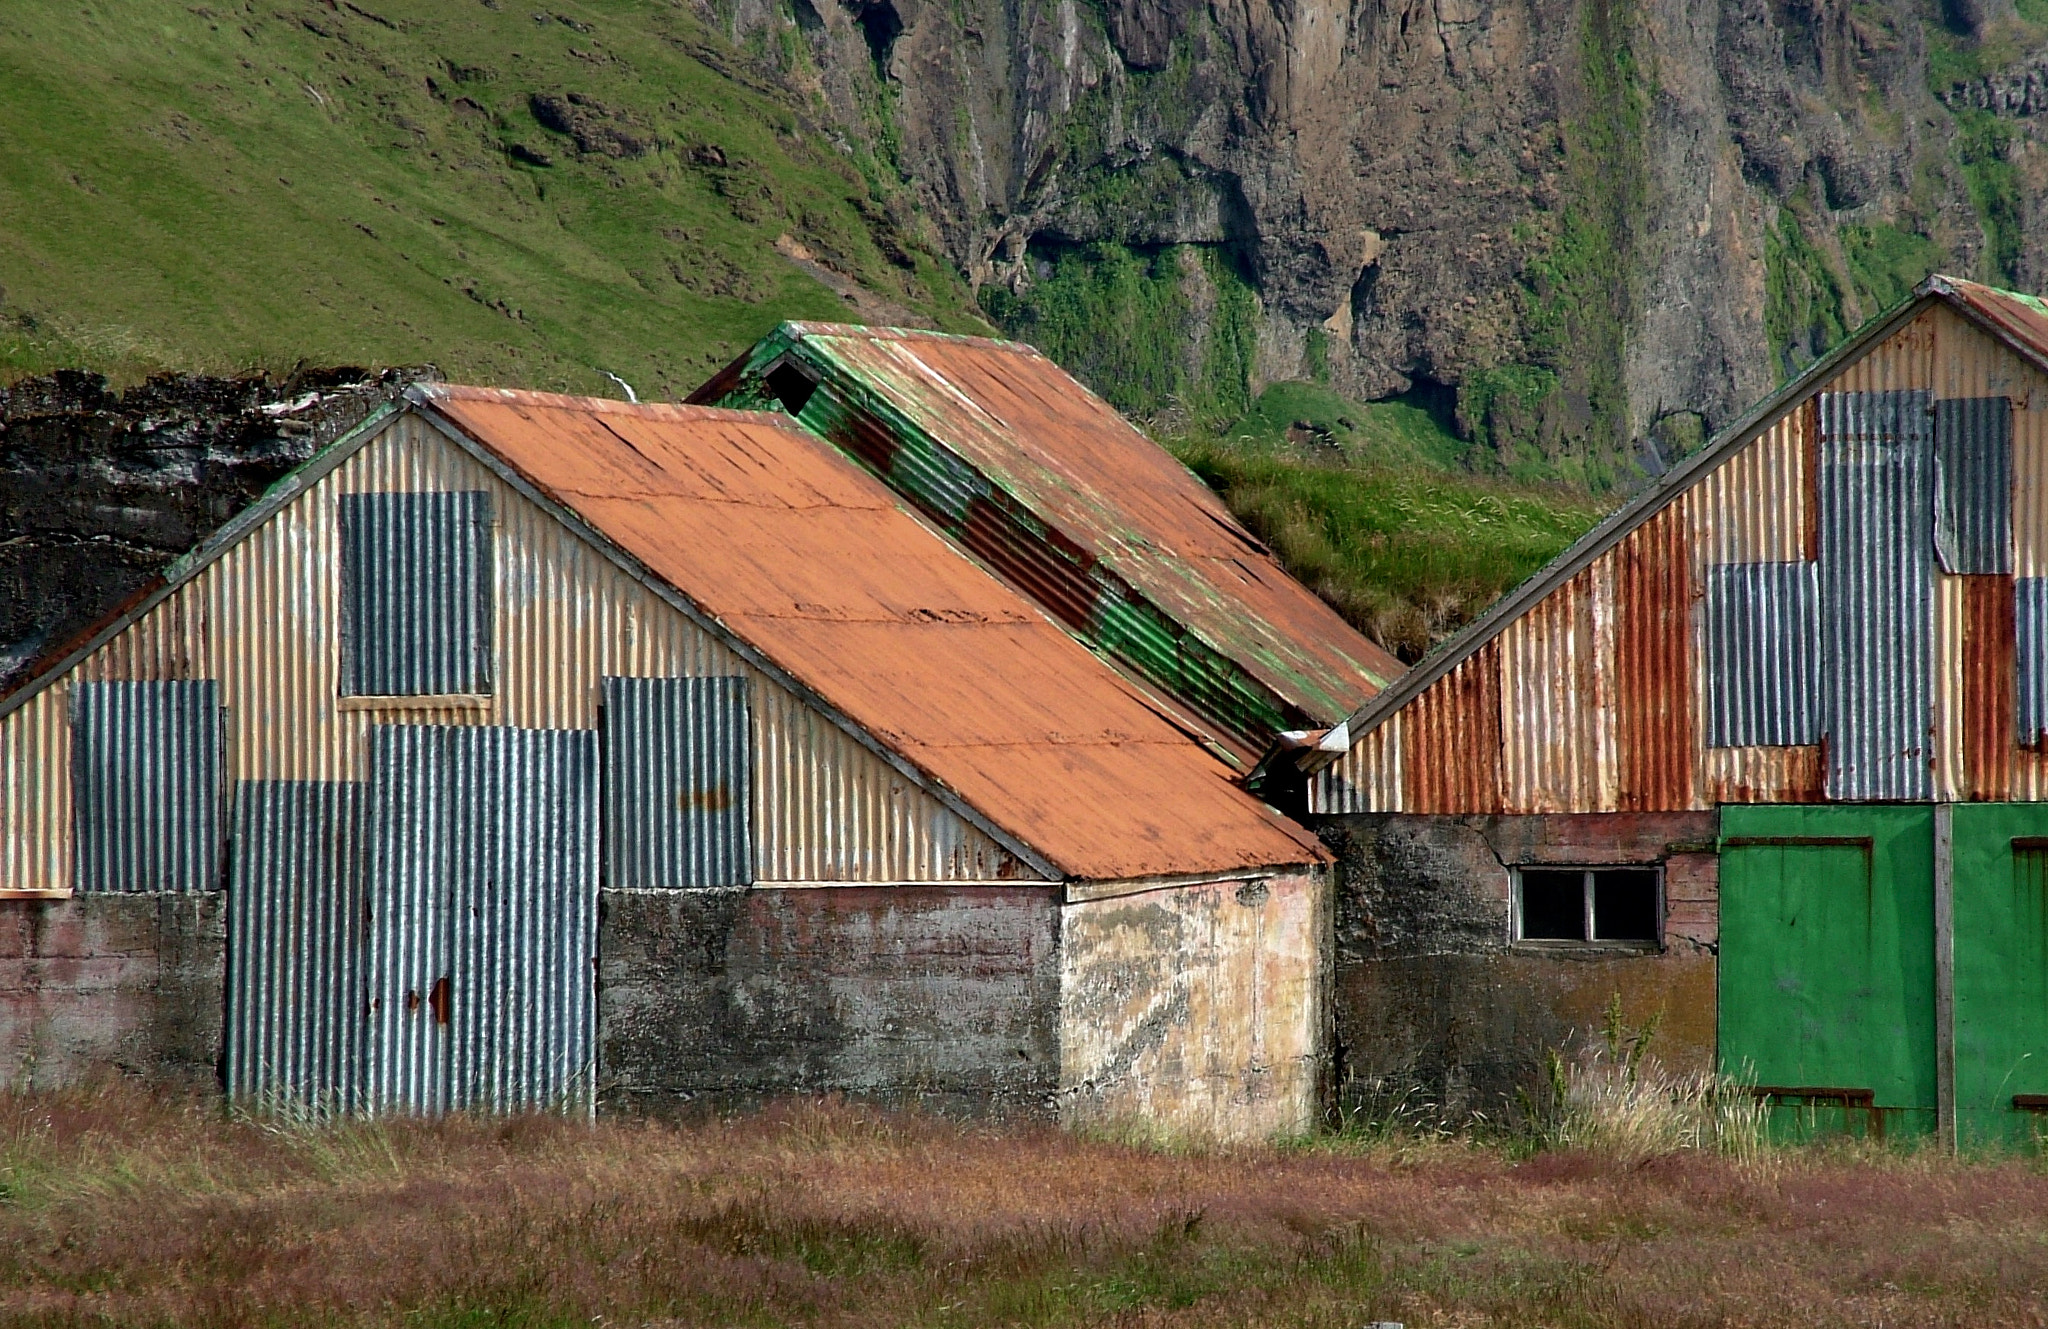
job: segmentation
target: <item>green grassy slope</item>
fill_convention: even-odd
[[[943,328],[973,329],[979,322],[961,281],[892,220],[890,174],[837,148],[797,101],[679,7],[657,0],[551,1],[547,11],[490,0],[291,0],[198,6],[92,0],[6,0],[0,25],[0,374],[78,363],[128,376],[156,367],[216,369],[312,362],[436,363],[451,378],[614,393],[602,371],[620,374],[646,396],[678,397],[783,317],[847,318],[850,305],[775,250],[781,236],[875,295]]]
[[[1361,629],[1406,659],[1414,661],[1564,549],[1623,497],[1617,492],[1598,497],[1563,481],[1519,481],[1486,472],[1473,444],[1460,440],[1426,409],[1402,402],[1356,403],[1309,383],[1277,383],[1266,389],[1248,414],[1219,437],[1193,436],[1172,441],[1177,456],[1221,494],[1242,521],[1271,545],[1285,566]]]

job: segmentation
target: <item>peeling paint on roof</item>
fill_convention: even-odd
[[[1260,750],[1280,731],[1332,724],[1363,705],[1403,668],[1282,569],[1270,551],[1238,523],[1218,497],[1160,447],[1045,357],[1024,344],[907,330],[789,322],[697,391],[691,401],[762,407],[783,406],[770,377],[792,365],[816,386],[797,406],[798,420],[881,478],[956,541],[1073,632],[1194,709],[1237,742]]]
[[[1212,872],[1324,861],[1314,838],[1237,787],[1229,770],[1162,717],[1146,697],[1014,592],[993,579],[903,509],[890,491],[817,440],[774,415],[439,386],[416,392],[416,399],[788,673],[821,699],[1071,877],[1102,880]]]

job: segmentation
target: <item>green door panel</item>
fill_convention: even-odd
[[[1720,1053],[1723,1071],[1764,1087],[1843,1091],[1841,1097],[1781,1098],[1773,1130],[1787,1135],[1839,1126],[1859,1132],[1912,1135],[1933,1130],[1935,1101],[1932,809],[1924,805],[1837,805],[1833,806],[1727,806],[1722,812],[1720,982]]]
[[[1955,807],[1953,841],[1956,1085],[1958,1135],[1962,1141],[2028,1143],[2048,1124],[2048,1116],[2015,1107],[2015,1096],[2048,1097],[2048,804],[1964,804]]]

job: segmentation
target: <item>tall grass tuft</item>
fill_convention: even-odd
[[[1706,1071],[1677,1072],[1665,1068],[1650,1051],[1660,1021],[1655,1017],[1633,1030],[1624,1023],[1618,993],[1609,1002],[1598,1037],[1576,1052],[1551,1051],[1548,1057],[1550,1112],[1539,1128],[1547,1146],[1585,1150],[1631,1166],[1665,1154],[1687,1151],[1711,1152],[1754,1163],[1765,1153],[1767,1111],[1740,1080]]]

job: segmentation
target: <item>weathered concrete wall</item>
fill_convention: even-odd
[[[1335,1021],[1339,1075],[1345,1094],[1419,1092],[1454,1115],[1511,1111],[1518,1089],[1533,1089],[1542,1076],[1546,1051],[1587,1035],[1617,992],[1629,1025],[1661,1020],[1652,1050],[1673,1069],[1711,1069],[1715,1050],[1717,919],[1716,812],[1664,814],[1477,816],[1360,815],[1324,819],[1316,828],[1341,855],[1336,896]],[[1664,865],[1666,914],[1662,948],[1540,948],[1510,943],[1513,866],[1538,865]]]
[[[219,1084],[226,949],[224,896],[216,895],[91,895],[62,900],[0,900],[0,1084],[10,1088],[50,1088],[87,1080],[113,1070],[163,1083],[215,1088]]]
[[[1317,873],[1187,885],[1069,900],[1061,920],[1061,1117],[1068,1124],[1143,1120],[1150,1126],[1233,1140],[1304,1131],[1315,1119],[1326,1072],[1330,888],[1327,873]]]
[[[600,1080],[604,1104],[614,1108],[737,1105],[786,1093],[837,1091],[898,1103],[1007,1115],[1046,1115],[1058,1089],[1059,920],[1055,887],[813,888],[658,893],[604,892],[599,936]]]

